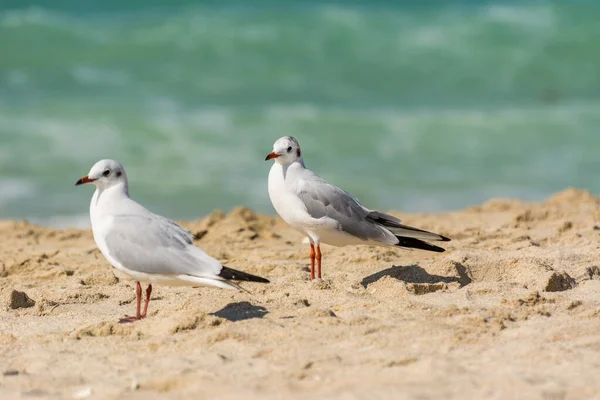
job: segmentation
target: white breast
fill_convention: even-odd
[[[268,180],[268,190],[270,199],[275,209],[280,216],[285,220],[286,208],[286,203],[285,198],[287,194],[286,192],[282,166],[280,164],[274,163],[270,170]]]
[[[151,280],[148,274],[132,271],[121,264],[118,260],[111,256],[110,252],[105,240],[106,234],[109,230],[114,218],[108,211],[111,202],[117,199],[116,193],[112,193],[108,191],[101,192],[97,189],[92,198],[90,205],[90,214],[93,236],[96,243],[99,249],[108,262],[115,268],[133,278],[137,281],[148,282]]]
[[[105,193],[101,194],[100,190],[96,190],[92,198],[90,205],[90,217],[94,239],[100,251],[111,265],[116,268],[125,273],[129,271],[124,267],[115,259],[111,256],[105,240],[106,234],[112,222],[113,218],[105,212],[106,204],[105,197],[110,193]]]
[[[307,229],[314,225],[316,220],[309,215],[303,202],[296,194],[291,186],[287,184],[284,175],[284,167],[275,162],[270,171],[268,181],[268,190],[271,201],[275,209],[282,219],[288,223],[289,225],[307,235]]]

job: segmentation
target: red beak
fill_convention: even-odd
[[[84,176],[84,177],[78,180],[75,184],[76,186],[88,183],[94,182],[97,179],[92,179],[87,176]]]
[[[270,160],[276,158],[280,157],[279,156],[279,155],[273,152],[270,153],[266,156],[265,161]]]

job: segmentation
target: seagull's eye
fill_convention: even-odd
[[[292,150],[292,146],[290,146],[287,148],[287,152],[290,153]]]
[[[110,170],[108,169],[106,170],[101,174],[105,177],[108,177],[110,174]]]
[[[122,175],[121,171],[117,171],[116,176],[119,177]]]

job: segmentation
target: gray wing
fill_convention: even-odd
[[[392,244],[398,243],[398,239],[388,230],[377,224],[368,217],[371,211],[362,206],[355,198],[348,193],[337,187],[328,183],[314,174],[308,179],[299,179],[297,183],[296,192],[297,196],[301,199],[305,206],[308,213],[314,218],[318,218],[327,217],[336,220],[339,224],[339,229],[363,240],[374,240]]]
[[[110,255],[127,269],[150,274],[157,274],[174,275],[185,274],[195,276],[214,276],[220,273],[222,266],[219,261],[211,257],[199,248],[194,246],[191,233],[172,221],[154,214],[146,215],[116,215],[106,234],[105,241]]]

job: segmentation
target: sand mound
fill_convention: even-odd
[[[149,399],[160,398],[360,398],[590,398],[600,393],[595,366],[600,354],[598,335],[600,328],[600,201],[588,192],[569,189],[537,205],[508,199],[496,199],[460,212],[437,215],[399,215],[406,223],[442,233],[452,238],[443,254],[370,247],[322,248],[324,281],[308,282],[308,249],[299,234],[274,217],[256,214],[242,206],[226,215],[218,210],[202,220],[182,223],[193,232],[197,244],[230,267],[271,278],[271,285],[244,284],[252,294],[210,289],[155,287],[148,318],[134,324],[119,324],[119,319],[135,312],[134,282],[110,268],[96,248],[89,231],[42,228],[25,222],[3,221],[0,229],[0,397]]]

